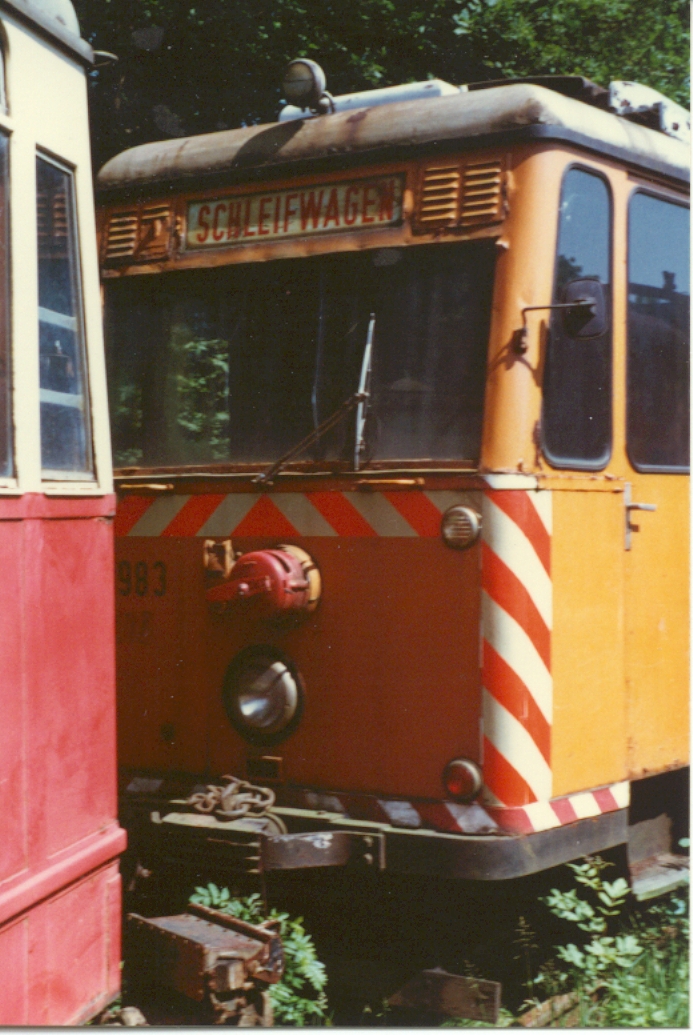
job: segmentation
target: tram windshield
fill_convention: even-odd
[[[480,242],[378,250],[128,278],[108,284],[106,326],[115,462],[117,467],[179,467],[272,462],[310,433],[357,390],[371,312],[375,314],[370,410],[366,428],[365,461],[455,461],[473,466],[479,458],[494,258],[493,244]],[[328,431],[300,460],[350,464],[354,451],[354,414]]]

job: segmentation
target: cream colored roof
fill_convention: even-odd
[[[248,173],[287,165],[332,164],[352,157],[385,156],[458,146],[471,146],[503,137],[509,141],[543,137],[571,141],[585,149],[609,154],[632,165],[656,170],[680,180],[689,180],[690,159],[687,146],[668,136],[538,85],[519,83],[424,100],[409,101],[300,120],[256,126],[139,145],[107,161],[97,177],[97,190],[135,190],[157,183],[181,184],[204,177],[247,177]]]

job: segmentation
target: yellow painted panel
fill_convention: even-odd
[[[626,676],[628,692],[629,765],[631,775],[636,776],[686,763],[689,757],[689,669],[688,665],[689,631],[689,510],[688,478],[680,476],[633,474],[633,501],[656,504],[657,512],[633,512],[632,521],[640,530],[632,532],[632,548],[626,555]]]
[[[554,625],[552,641],[552,667],[554,682],[554,714],[552,740],[553,797],[618,781],[626,776],[626,706],[623,665],[623,493],[558,491],[553,494],[552,576],[554,592]]]

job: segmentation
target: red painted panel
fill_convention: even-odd
[[[79,521],[27,522],[26,584],[32,619],[27,624],[27,668],[29,736],[27,758],[32,787],[29,803],[34,852],[41,857],[53,854],[108,823],[116,813],[113,780],[115,737],[112,703],[114,676],[113,569],[111,555],[111,524],[98,518]]]
[[[107,934],[104,928],[104,910],[107,894],[107,884],[104,872],[100,872],[66,891],[47,904],[47,919],[49,944],[47,981],[47,1014],[52,1024],[67,1024],[74,1020],[84,1007],[97,997],[106,988],[107,968]],[[70,961],[69,968],[64,965],[66,960]]]
[[[0,1025],[6,1026],[15,1025],[25,1025],[29,1022],[28,1003],[29,980],[28,919],[25,917],[0,931],[0,954],[2,981],[0,993]]]
[[[108,516],[114,499],[49,499],[37,495],[0,501],[0,788],[0,1024],[57,1025],[86,1020],[118,993],[120,933],[117,857],[125,843],[116,821],[115,695],[112,530]]]
[[[2,824],[0,840],[0,883],[24,870],[28,866],[26,816],[24,804],[26,788],[24,766],[24,688],[22,672],[22,635],[24,539],[24,522],[3,520],[0,524],[0,638],[0,767],[0,790],[2,794]]]
[[[271,643],[293,656],[306,682],[306,708],[298,730],[271,752],[282,756],[287,781],[334,789],[440,797],[442,767],[458,753],[478,759],[481,698],[479,659],[479,550],[461,552],[448,549],[439,538],[323,537],[310,538],[286,537],[312,554],[322,572],[323,596],[317,612],[295,629],[283,629],[251,618],[238,608],[216,615],[206,603],[202,538],[131,537],[117,541],[118,557],[131,565],[166,563],[170,593],[163,597],[119,596],[119,713],[122,763],[130,766],[193,772],[244,773],[246,757],[252,752],[232,728],[223,711],[220,692],[225,669],[235,654],[250,643]],[[234,548],[244,552],[276,545],[277,539],[234,537]],[[172,729],[172,741],[165,744],[160,733],[164,722]]]

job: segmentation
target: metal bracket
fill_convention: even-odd
[[[632,502],[632,487],[631,483],[626,482],[624,489],[625,531],[625,550],[629,551],[632,547],[632,531],[639,531],[639,526],[635,525],[631,522],[631,511],[645,511],[654,512],[658,507],[654,504]]]
[[[531,311],[550,310],[569,310],[588,309],[593,315],[594,309],[594,300],[578,298],[571,302],[565,303],[557,303],[542,305],[525,306],[521,311],[522,319],[522,329],[514,334],[515,340],[513,344],[513,350],[519,354],[525,354],[528,350],[528,327],[526,314]]]

